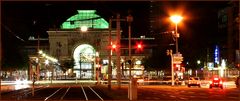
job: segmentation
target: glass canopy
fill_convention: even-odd
[[[88,28],[99,29],[103,29],[108,28],[109,25],[107,21],[99,16],[99,15],[96,14],[96,10],[77,10],[78,12],[78,14],[74,15],[69,18],[64,22],[62,23],[61,28],[64,29],[73,29],[80,28],[82,26],[87,26]]]

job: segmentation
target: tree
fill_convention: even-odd
[[[70,60],[66,60],[62,62],[61,66],[60,66],[64,72],[65,74],[68,69],[72,69],[75,65],[74,59],[72,57]],[[66,79],[66,76],[65,77]]]

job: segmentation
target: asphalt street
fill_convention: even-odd
[[[116,85],[112,85],[112,86],[111,90],[108,90],[107,85],[82,85],[78,84],[80,85],[69,86],[65,85],[66,86],[59,86],[55,85],[55,86],[48,85],[36,86],[34,90],[34,96],[32,96],[32,90],[31,88],[27,88],[8,92],[3,93],[2,96],[2,100],[37,100],[41,101],[56,100],[63,100],[61,101],[68,100],[97,100],[101,101],[106,100],[128,100],[128,86],[123,84],[119,90]],[[216,88],[210,89],[206,87],[200,87],[202,88],[194,87],[180,86],[158,85],[140,85],[137,90],[138,92],[138,100],[154,100],[169,101],[175,100],[180,101],[178,100],[185,101],[183,100],[196,101],[240,101],[240,89],[236,88],[223,88],[225,89]]]

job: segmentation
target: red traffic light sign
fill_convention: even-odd
[[[140,49],[142,49],[142,44],[137,44],[137,48]]]
[[[143,45],[142,42],[137,42],[135,48],[138,50],[142,50],[143,49]]]
[[[116,44],[112,44],[111,46],[111,50],[116,51],[116,50],[118,46]]]

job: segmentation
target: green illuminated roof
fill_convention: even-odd
[[[78,12],[78,14],[74,15],[69,18],[64,22],[62,23],[61,28],[64,29],[73,29],[80,28],[82,26],[87,26],[88,28],[99,29],[103,29],[108,28],[109,25],[107,21],[99,16],[100,15],[95,14],[96,12],[96,10],[77,10]]]

